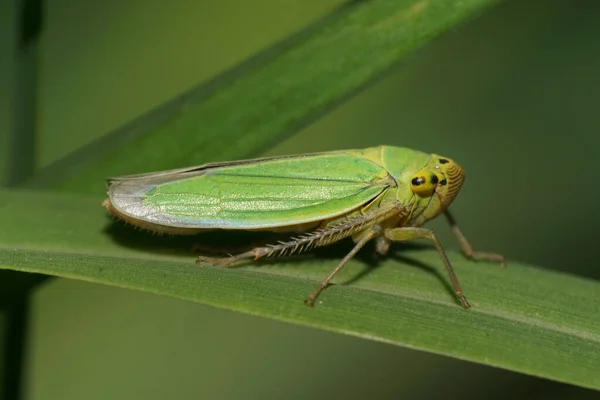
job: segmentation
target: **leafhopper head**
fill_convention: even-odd
[[[420,225],[426,221],[434,218],[447,209],[458,194],[464,181],[465,175],[464,169],[451,159],[433,154],[426,166],[413,175],[410,180],[410,188],[417,200],[415,205],[419,207],[423,207],[422,211],[414,215],[415,219],[411,222],[416,226]]]

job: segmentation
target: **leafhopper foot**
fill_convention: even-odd
[[[464,250],[463,251],[466,257],[475,261],[485,261],[497,263],[503,268],[506,268],[507,266],[504,256],[499,254],[486,252],[476,251],[472,251],[468,252]]]
[[[453,217],[447,209],[444,213],[448,221],[453,232],[457,238],[463,252],[467,258],[477,261],[487,261],[497,263],[503,268],[506,268],[506,261],[504,256],[496,253],[478,251],[474,251],[471,245],[464,235]]]
[[[248,251],[240,254],[227,257],[217,258],[219,257],[211,257],[199,256],[196,260],[196,264],[207,263],[211,264],[213,266],[228,267],[235,262],[241,259],[246,258],[254,257],[254,251]]]

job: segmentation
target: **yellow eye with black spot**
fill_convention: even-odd
[[[421,197],[429,197],[433,195],[433,193],[438,185],[445,185],[447,182],[443,175],[435,171],[420,171],[411,178],[410,185],[411,191],[415,194]]]

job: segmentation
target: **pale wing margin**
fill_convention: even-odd
[[[384,168],[363,156],[361,151],[340,152],[256,160],[232,163],[209,164],[202,167],[169,171],[155,174],[146,174],[109,180],[109,196],[114,207],[128,216],[155,224],[182,228],[207,229],[251,229],[274,228],[318,221],[343,215],[374,199],[391,185],[392,180]]]

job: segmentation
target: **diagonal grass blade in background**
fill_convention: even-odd
[[[57,187],[65,190],[99,194],[104,192],[104,177],[195,165],[212,161],[236,159],[255,154],[283,135],[298,129],[359,89],[431,39],[498,1],[492,0],[367,0],[355,2],[265,54],[247,65],[207,86],[195,89],[141,121],[137,121],[113,134],[110,138],[91,144],[83,154],[75,154],[42,171],[28,183],[29,187]]]

